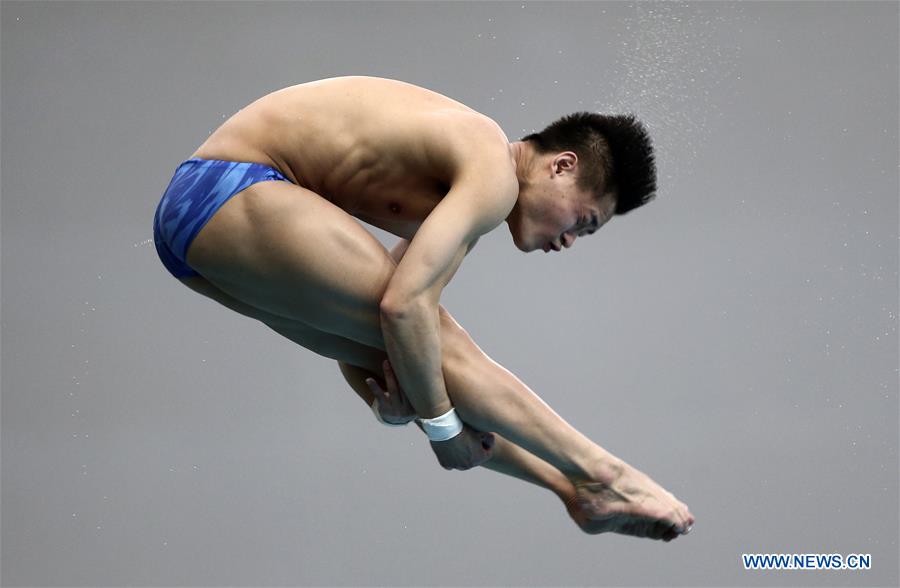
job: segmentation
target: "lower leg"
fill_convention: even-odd
[[[461,418],[473,428],[496,433],[538,457],[573,481],[587,481],[613,476],[619,460],[584,436],[556,413],[517,377],[486,355],[442,307],[441,312],[442,347],[444,355],[444,375],[448,393]]]
[[[481,466],[499,473],[505,474],[550,490],[564,501],[572,498],[575,494],[575,489],[572,483],[557,469],[551,465],[499,435],[495,433],[495,443],[493,447],[491,459]]]
[[[500,434],[551,464],[572,480],[591,480],[615,472],[599,471],[615,463],[611,456],[568,424],[516,377],[484,354],[445,309],[440,307],[443,368],[448,395],[463,420],[476,429]],[[317,353],[380,374],[380,364],[386,356],[376,312],[368,328],[368,338],[376,344],[370,345],[322,330],[298,320],[291,320],[246,302],[223,290],[224,284],[209,283],[206,279],[198,279],[196,283],[185,281],[186,285],[238,312],[261,321],[280,334]]]
[[[478,429],[496,433],[493,455],[486,467],[550,489],[563,501],[570,516],[585,533],[612,531],[671,540],[677,531],[689,528],[693,520],[685,506],[647,477],[591,442],[564,421],[512,374],[488,358],[442,308],[443,367],[448,393],[464,420]],[[369,405],[374,397],[365,382],[366,377],[373,376],[381,382],[380,368],[385,356],[382,351],[319,332],[311,335],[306,327],[274,328],[279,333],[323,355],[351,363],[340,368],[356,392]]]
[[[495,442],[490,460],[483,464],[485,468],[520,479],[552,491],[564,501],[573,497],[575,493],[574,486],[558,469],[499,435],[495,433]],[[371,406],[375,397],[366,382],[367,378],[381,379],[379,375],[365,369],[339,361],[340,371],[349,385],[367,405]]]
[[[496,433],[538,457],[572,480],[593,480],[615,473],[603,470],[614,466],[617,460],[567,423],[513,374],[489,358],[450,315],[445,309],[440,307],[443,369],[448,394],[463,421],[477,430]],[[370,405],[374,399],[365,383],[366,373],[382,382],[381,364],[387,357],[384,351],[298,324],[291,325],[267,324],[276,332],[319,354],[341,361],[341,370],[359,396]],[[348,377],[348,372],[356,372],[357,377]]]

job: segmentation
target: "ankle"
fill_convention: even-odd
[[[587,461],[574,474],[569,476],[569,480],[575,485],[587,483],[597,483],[610,484],[620,477],[624,471],[627,465],[624,461],[606,452]]]

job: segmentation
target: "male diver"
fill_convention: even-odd
[[[382,422],[404,423],[416,416],[443,468],[464,470],[479,465],[540,485],[556,493],[577,525],[587,533],[614,532],[669,541],[691,529],[694,519],[686,506],[644,474],[592,442],[553,411],[518,378],[488,357],[439,303],[441,293],[479,237],[506,222],[518,250],[558,252],[602,227],[612,217],[643,205],[655,195],[655,169],[652,146],[643,126],[632,117],[576,112],[512,144],[494,120],[436,92],[396,80],[351,75],[286,87],[260,98],[228,119],[177,169],[155,212],[153,236],[164,267],[189,288],[263,324],[307,349],[338,361],[345,379]],[[402,238],[390,252],[353,217]]]

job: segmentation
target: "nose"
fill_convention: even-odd
[[[575,236],[567,232],[561,235],[560,239],[561,245],[567,248],[570,248],[574,242],[576,238]]]

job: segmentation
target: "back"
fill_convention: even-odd
[[[447,192],[455,159],[485,151],[508,150],[506,135],[491,119],[456,101],[435,92],[404,82],[374,77],[354,76],[325,79],[288,87],[260,98],[224,122],[192,156],[201,158],[259,162],[274,166],[295,182],[323,196],[351,214],[396,234],[411,232],[390,223],[418,226]]]

